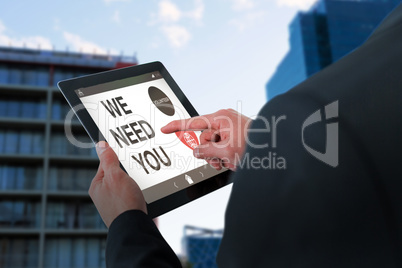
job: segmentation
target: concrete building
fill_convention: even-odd
[[[84,149],[76,147],[69,143],[64,132],[64,117],[70,109],[56,86],[59,80],[137,64],[136,57],[125,58],[114,56],[0,47],[0,267],[8,268],[43,267],[105,267],[104,254],[107,230],[90,199],[87,192],[91,181],[96,172],[99,163],[94,148]],[[80,141],[89,141],[89,137],[76,119],[71,126],[74,134]]]

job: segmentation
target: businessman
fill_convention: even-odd
[[[189,120],[172,122],[161,130],[166,133],[187,129],[203,129],[202,145],[194,151],[196,157],[206,159],[216,168],[226,167],[235,170],[233,189],[226,212],[225,229],[217,260],[220,267],[402,267],[402,167],[401,162],[402,140],[402,6],[398,6],[363,45],[345,57],[284,94],[273,99],[262,108],[257,118],[251,124],[249,119],[230,110],[222,110],[217,113]],[[140,190],[133,180],[119,168],[117,157],[106,143],[101,142],[96,146],[101,164],[88,192],[109,229],[106,253],[107,267],[180,267],[180,263],[147,214],[145,202]],[[280,169],[262,165],[264,159],[275,154],[286,162]],[[236,117],[231,127],[226,126],[222,118]],[[260,166],[248,165],[247,159],[260,159]],[[273,136],[273,124],[268,122],[276,122],[275,140]]]

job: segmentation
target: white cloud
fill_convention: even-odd
[[[117,10],[113,13],[112,20],[112,21],[116,22],[114,23],[120,24],[121,22],[120,12]]]
[[[177,22],[182,17],[182,13],[180,9],[173,3],[168,0],[163,0],[159,2],[159,10],[158,14],[159,18],[162,22]]]
[[[229,24],[235,26],[239,31],[243,31],[248,28],[251,27],[257,23],[262,21],[267,15],[266,11],[255,11],[253,12],[249,12],[247,13],[243,16],[229,21]]]
[[[78,35],[67,32],[63,32],[64,39],[66,40],[68,44],[72,46],[74,50],[79,51],[84,53],[99,54],[106,54],[108,53],[105,49],[98,45],[92,42],[83,39],[79,36]]]
[[[54,18],[54,23],[53,28],[55,31],[59,31],[61,29],[60,24],[60,19],[58,18]]]
[[[312,4],[316,2],[316,0],[277,0],[278,7],[279,6],[284,6],[289,7],[296,8],[300,9],[305,10],[309,9],[312,5]]]
[[[175,48],[179,48],[184,46],[187,44],[191,37],[191,35],[185,27],[178,25],[172,25],[168,26],[164,26],[161,28],[163,32],[167,38],[171,46]]]
[[[246,24],[243,20],[239,19],[233,19],[229,21],[229,24],[234,26],[238,30],[242,32],[246,29],[247,25]]]
[[[183,26],[184,21],[189,19],[194,21],[200,25],[204,15],[204,9],[205,9],[203,0],[194,0],[194,8],[190,10],[185,11],[181,10],[178,6],[170,0],[160,0],[158,4],[158,10],[157,14],[153,13],[151,15],[152,20],[148,25],[158,25],[163,34],[166,38],[171,46],[175,48],[180,48],[184,46],[188,43],[191,38],[191,35],[187,27]],[[160,45],[154,42],[151,46],[155,48]]]
[[[202,20],[204,13],[204,9],[205,9],[204,5],[203,0],[195,0],[195,6],[193,10],[189,11],[184,14],[185,16],[190,18],[194,20],[199,22]]]
[[[19,38],[8,36],[6,33],[7,28],[6,27],[0,19],[0,45],[5,46],[21,47],[46,49],[52,49],[52,44],[49,39],[46,38],[41,36],[37,36],[19,37]]]
[[[175,4],[169,0],[161,0],[158,5],[158,12],[156,17],[154,13],[152,15],[156,21],[150,23],[151,25],[157,23],[164,23],[166,24],[171,23],[175,23],[179,22],[182,18],[188,18],[198,22],[202,20],[204,13],[204,9],[205,9],[203,0],[194,0],[194,9],[187,11],[182,10]]]
[[[232,0],[232,8],[237,11],[249,10],[255,7],[255,4],[253,0]]]
[[[0,35],[4,30],[5,32],[6,28],[2,21],[0,19]]]

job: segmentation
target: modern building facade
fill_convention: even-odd
[[[184,250],[189,267],[194,268],[217,268],[216,260],[216,256],[222,239],[223,231],[221,230],[213,230],[202,228],[195,227],[191,226],[185,226],[184,231],[183,242]]]
[[[289,27],[289,37],[290,49],[277,68],[277,69],[266,85],[266,91],[268,99],[271,99],[277,95],[285,92],[306,79],[310,76],[346,55],[362,44],[385,17],[390,12],[402,1],[399,0],[319,0],[308,12],[299,12],[292,21]]]
[[[105,267],[104,254],[107,230],[88,195],[88,188],[98,166],[98,160],[94,148],[85,149],[76,147],[69,143],[64,132],[64,119],[70,108],[56,87],[57,82],[64,79],[137,64],[136,57],[125,57],[24,49],[0,47],[0,267],[7,268],[47,267],[51,268],[90,267]],[[90,142],[89,138],[77,120],[72,123],[73,133],[78,140]]]

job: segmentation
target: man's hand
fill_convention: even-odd
[[[252,120],[232,109],[224,109],[212,114],[190,118],[191,119],[178,120],[172,121],[161,129],[162,132],[167,134],[179,131],[183,131],[190,130],[195,131],[199,130],[203,131],[200,137],[200,146],[194,149],[194,157],[201,158],[207,160],[209,164],[219,171],[223,166],[234,171],[243,154],[246,146],[247,131]]]
[[[104,222],[108,228],[115,218],[125,211],[132,210],[141,210],[147,214],[147,207],[142,192],[136,182],[123,171],[120,167],[118,158],[112,149],[106,142],[102,141],[96,145],[97,154],[100,160],[100,164],[97,173],[92,181],[89,191],[89,194],[101,216]]]

